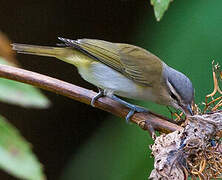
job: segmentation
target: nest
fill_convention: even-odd
[[[204,105],[205,105],[203,112],[201,112],[197,105],[192,106],[196,115],[188,117],[183,130],[173,132],[169,134],[163,134],[156,138],[155,143],[151,146],[152,154],[155,158],[154,169],[151,173],[149,179],[157,180],[173,179],[175,180],[188,179],[189,175],[193,179],[207,180],[208,179],[222,179],[222,147],[221,143],[222,133],[222,112],[220,109],[222,106],[222,92],[219,85],[222,83],[222,72],[218,64],[214,65],[213,66],[214,91],[206,97]],[[219,93],[219,97],[214,97]],[[177,120],[181,117],[179,114]],[[210,102],[207,101],[211,98]]]

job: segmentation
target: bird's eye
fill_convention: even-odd
[[[179,100],[175,94],[170,91],[170,96],[175,100],[178,102],[179,102]]]

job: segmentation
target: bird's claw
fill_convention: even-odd
[[[90,102],[91,106],[95,107],[95,101],[101,97],[104,96],[104,93],[100,88],[99,91],[91,100],[91,104]]]
[[[130,118],[134,115],[135,112],[150,112],[148,110],[142,107],[137,106],[133,105],[127,107],[131,108],[130,109],[130,110],[126,117],[126,122],[129,123],[130,122]]]

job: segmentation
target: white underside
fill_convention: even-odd
[[[78,68],[80,75],[87,81],[97,86],[98,87],[103,89],[109,92],[120,96],[134,99],[147,100],[154,101],[156,100],[155,95],[151,93],[150,87],[146,87],[142,88],[140,87],[135,83],[131,80],[125,77],[125,76],[109,67],[101,63],[95,62],[94,62],[87,68],[82,67]]]

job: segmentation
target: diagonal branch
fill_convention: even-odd
[[[97,94],[91,90],[85,89],[63,81],[50,77],[37,73],[14,67],[5,65],[0,65],[0,77],[9,79],[25,83],[36,86],[43,89],[59,94],[81,102],[90,105],[91,99]],[[182,127],[172,123],[166,118],[160,115],[151,112],[149,113],[136,113],[132,116],[131,121],[137,124],[145,130],[148,130],[150,125],[156,130],[163,132],[169,132],[181,129]],[[106,97],[103,97],[98,99],[95,103],[95,107],[100,109],[111,113],[119,117],[125,118],[129,111],[129,108],[126,107],[117,102],[116,102],[111,99]]]

